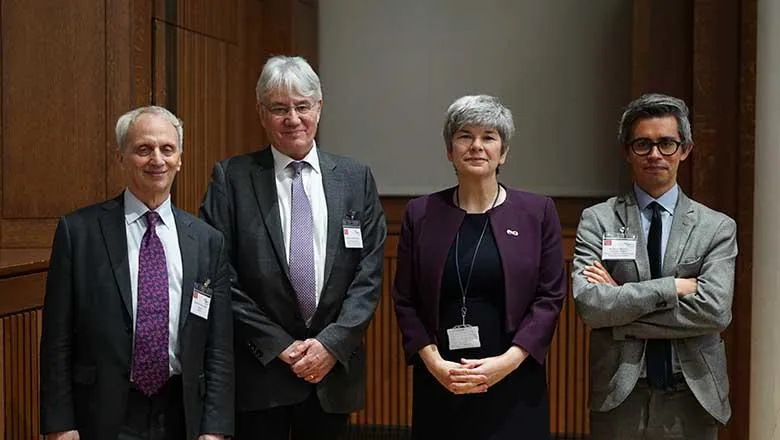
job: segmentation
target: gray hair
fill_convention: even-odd
[[[486,95],[472,95],[459,98],[450,105],[447,111],[446,119],[443,130],[443,135],[448,153],[452,148],[452,140],[455,133],[467,125],[474,125],[494,129],[498,132],[502,141],[501,154],[505,153],[509,146],[509,142],[515,130],[511,111],[501,103],[497,97]]]
[[[619,124],[618,135],[618,140],[621,145],[627,145],[631,140],[632,133],[634,124],[639,120],[668,116],[672,116],[676,119],[678,126],[678,133],[684,148],[692,145],[693,141],[688,108],[683,100],[667,95],[655,93],[650,93],[641,96],[628,104],[623,113]]]
[[[322,95],[320,79],[306,60],[301,57],[275,56],[268,59],[263,68],[256,85],[256,101],[261,104],[270,92],[279,91],[297,94],[316,101],[321,101]]]
[[[120,152],[124,152],[127,133],[130,128],[141,115],[146,114],[155,114],[161,116],[173,125],[177,132],[178,138],[178,145],[179,151],[183,151],[183,128],[182,121],[176,117],[173,113],[163,107],[151,105],[152,106],[144,106],[131,110],[119,117],[116,126],[115,131],[117,142],[117,147]]]

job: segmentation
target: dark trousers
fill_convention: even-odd
[[[180,374],[171,377],[161,389],[151,397],[147,397],[132,385],[128,397],[125,420],[117,440],[186,440],[186,433],[183,402],[182,382]]]
[[[677,380],[669,389],[661,390],[650,387],[645,379],[640,379],[635,388],[619,406],[609,412],[591,412],[591,440],[713,440],[717,439],[718,424],[714,418],[703,408],[684,381]]]
[[[313,391],[305,401],[294,405],[278,407],[259,411],[238,412],[236,416],[236,433],[235,440],[336,440],[345,432],[348,414],[333,414],[324,412],[319,402],[316,392]]]

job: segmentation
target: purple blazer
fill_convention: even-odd
[[[507,199],[488,213],[502,263],[505,283],[506,329],[513,334],[513,343],[524,349],[538,362],[542,364],[552,337],[567,289],[562,247],[560,222],[553,202],[550,198],[507,188]],[[437,335],[441,283],[447,255],[466,213],[452,203],[454,187],[439,192],[411,200],[406,207],[399,240],[397,255],[398,260],[393,289],[394,304],[408,363],[421,348],[431,343],[438,344]]]

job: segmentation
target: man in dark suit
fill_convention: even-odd
[[[170,199],[171,185],[181,166],[182,127],[180,121],[163,107],[140,107],[123,115],[117,122],[118,160],[127,180],[127,188],[118,198],[80,209],[62,218],[57,227],[51,257],[44,304],[41,349],[41,426],[49,439],[66,440],[146,439],[184,439],[217,440],[233,434],[234,400],[232,329],[228,267],[222,234],[195,217],[172,206]]]
[[[237,439],[335,439],[344,429],[348,414],[363,407],[365,396],[365,356],[362,340],[380,296],[386,228],[384,215],[370,169],[350,159],[323,152],[314,143],[323,99],[319,79],[307,62],[299,57],[277,57],[267,60],[257,84],[257,112],[272,144],[263,150],[225,160],[215,166],[200,216],[225,234],[233,275],[233,305],[236,329],[237,423]]]

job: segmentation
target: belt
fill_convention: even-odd
[[[683,372],[677,372],[672,374],[672,382],[670,386],[665,389],[667,390],[680,389],[688,386],[684,376]],[[649,387],[646,377],[639,378],[639,383]]]

